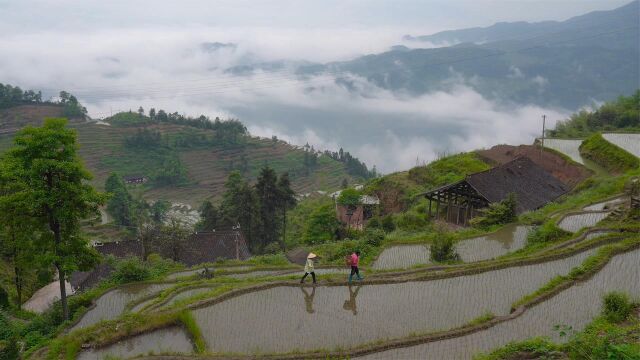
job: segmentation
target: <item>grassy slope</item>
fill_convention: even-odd
[[[279,173],[289,170],[294,190],[298,192],[309,192],[315,190],[329,190],[338,188],[343,178],[347,178],[351,184],[356,180],[346,173],[344,164],[324,156],[319,157],[317,166],[308,176],[302,175],[304,151],[280,141],[275,142],[269,139],[250,138],[244,149],[224,149],[214,146],[176,150],[172,155],[177,156],[186,168],[188,176],[188,182],[182,186],[166,187],[153,189],[147,186],[138,189],[146,197],[154,199],[160,198],[187,203],[197,206],[205,199],[220,197],[224,183],[232,167],[240,163],[241,156],[245,156],[248,162],[249,169],[245,175],[251,180],[255,179],[261,167],[267,163]],[[124,138],[136,132],[138,127],[116,127],[99,125],[92,123],[72,123],[79,133],[80,155],[94,176],[93,185],[101,189],[108,175],[115,171],[123,175],[132,174],[151,175],[162,162],[163,158],[160,154],[129,149],[124,146]],[[13,128],[30,124],[39,125],[44,117],[61,116],[61,108],[54,106],[31,106],[14,108],[0,111],[0,127]],[[174,135],[195,130],[184,126],[169,124],[148,126],[165,134]],[[0,135],[0,151],[9,148],[13,133]],[[212,131],[195,129],[199,132]]]
[[[601,134],[597,133],[584,140],[580,146],[580,152],[582,156],[595,162],[610,172],[615,173],[620,173],[640,167],[640,159],[629,153],[623,149],[609,142],[603,138]]]

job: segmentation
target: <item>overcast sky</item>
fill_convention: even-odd
[[[501,143],[530,143],[539,130],[539,115],[546,112],[551,123],[566,117],[571,111],[527,106],[506,109],[485,99],[456,78],[453,70],[451,90],[409,98],[377,88],[363,79],[353,79],[366,96],[354,97],[328,78],[319,77],[302,82],[287,76],[263,74],[250,79],[233,77],[223,71],[231,66],[277,60],[324,62],[350,59],[360,55],[381,52],[401,43],[404,34],[425,35],[443,30],[489,25],[501,21],[562,20],[596,10],[609,10],[625,4],[630,0],[516,1],[468,0],[325,0],[319,1],[281,0],[196,0],[190,1],[72,0],[0,0],[0,82],[54,94],[63,89],[76,94],[94,117],[103,117],[113,111],[154,107],[186,114],[240,118],[254,134],[268,137],[275,135],[297,144],[310,143],[321,149],[343,147],[384,172],[405,169],[415,164],[417,158],[424,162],[434,159],[438,153],[464,151]],[[202,42],[234,42],[238,47],[211,52],[202,51]]]
[[[207,26],[289,28],[340,28],[401,27],[431,30],[450,29],[475,26],[486,26],[501,21],[520,21],[561,20],[590,11],[611,9],[630,2],[626,0],[409,0],[188,0],[177,1],[157,0],[150,1],[129,0],[0,0],[0,25],[7,31],[13,33],[35,32],[54,29],[81,30],[121,27],[203,25]]]

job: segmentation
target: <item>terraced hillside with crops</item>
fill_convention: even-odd
[[[137,189],[150,199],[162,199],[198,206],[205,199],[216,198],[222,194],[224,184],[230,171],[242,168],[243,175],[250,180],[255,179],[263,166],[268,165],[278,172],[289,172],[293,189],[299,193],[308,193],[319,190],[325,191],[339,188],[343,178],[350,183],[360,180],[348,174],[344,164],[324,155],[319,156],[315,165],[307,169],[304,164],[305,150],[293,146],[283,141],[253,137],[247,137],[246,142],[243,146],[230,148],[213,144],[191,148],[186,147],[173,149],[170,154],[159,154],[154,151],[145,151],[129,148],[125,145],[125,139],[135,134],[142,128],[160,133],[169,137],[195,132],[203,136],[212,136],[213,130],[188,128],[188,126],[168,123],[136,126],[110,126],[100,122],[88,122],[76,120],[69,124],[78,131],[80,145],[80,156],[94,176],[93,185],[103,189],[104,182],[111,172],[118,172],[121,176],[134,175],[152,177],[159,169],[167,156],[177,158],[186,171],[186,179],[178,185],[153,187],[148,184],[141,186]],[[0,126],[5,132],[0,132],[0,151],[9,148],[14,132],[25,125],[40,125],[44,117],[58,117],[62,115],[60,107],[51,105],[23,106],[0,111]]]

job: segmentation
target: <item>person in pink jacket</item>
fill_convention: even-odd
[[[358,265],[359,263],[360,252],[358,251],[353,252],[350,256],[349,262],[351,267],[351,271],[348,282],[351,283],[352,281],[353,275],[355,274],[358,280],[363,280],[363,277],[360,276],[359,271]]]

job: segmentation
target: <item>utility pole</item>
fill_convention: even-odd
[[[544,113],[542,116],[543,122],[542,130],[541,145],[540,156],[542,159],[542,155],[544,148],[545,129],[546,121],[546,116]]]

